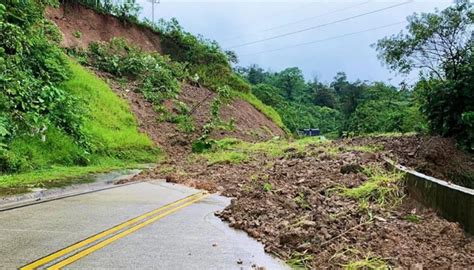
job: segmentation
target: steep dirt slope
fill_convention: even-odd
[[[147,51],[156,51],[161,52],[161,48],[159,36],[154,33],[150,30],[142,27],[122,22],[116,17],[104,14],[100,14],[93,10],[80,5],[62,5],[59,9],[47,8],[46,16],[58,25],[63,35],[62,46],[66,47],[87,48],[90,43],[96,41],[108,41],[114,37],[122,37],[142,48]]]
[[[170,158],[179,160],[191,152],[191,143],[202,134],[202,127],[211,119],[210,110],[210,106],[215,93],[205,88],[188,85],[184,85],[178,99],[187,104],[189,108],[193,109],[192,116],[196,131],[190,134],[184,133],[177,128],[176,124],[167,122],[159,122],[157,113],[153,110],[153,105],[144,99],[142,95],[134,91],[135,85],[131,83],[125,86],[116,82],[112,76],[106,73],[96,71],[102,78],[108,81],[114,91],[120,96],[128,101],[134,114],[138,119],[140,131],[145,132],[149,135],[152,140],[163,148]],[[269,140],[276,136],[285,136],[285,132],[251,105],[243,100],[237,98],[221,108],[221,118],[225,121],[234,120],[235,128],[231,130],[219,130],[210,135],[215,139],[220,139],[226,137],[231,137],[253,142]]]

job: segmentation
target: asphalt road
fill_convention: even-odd
[[[221,210],[230,203],[229,199],[214,195],[209,195],[187,187],[155,181],[139,183],[102,191],[33,205],[21,208],[0,212],[0,268],[5,269],[147,269],[251,269],[262,266],[268,269],[289,269],[284,264],[265,253],[261,244],[250,238],[244,233],[230,228],[214,216],[214,212]]]

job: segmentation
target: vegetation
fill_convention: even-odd
[[[66,57],[56,44],[60,41],[60,33],[50,22],[44,19],[43,13],[46,5],[56,5],[56,1],[10,1],[0,4],[0,168],[0,187],[19,187],[23,185],[36,185],[67,176],[77,176],[86,173],[127,166],[138,163],[157,161],[159,152],[148,137],[138,132],[137,124],[126,103],[116,96],[106,84]],[[36,177],[31,174],[33,170],[38,173]]]
[[[252,93],[267,105],[274,107],[281,116],[285,126],[295,133],[300,129],[311,128],[319,128],[326,136],[336,137],[349,133],[358,135],[370,133],[391,132],[401,132],[422,131],[426,129],[425,120],[418,109],[418,105],[411,92],[399,90],[394,87],[378,82],[370,84],[357,81],[350,83],[344,73],[338,73],[331,85],[326,85],[315,80],[311,82],[305,82],[302,71],[297,68],[289,68],[279,72],[266,71],[254,65],[247,68],[237,68],[238,72],[252,84]]]
[[[350,262],[344,265],[343,264],[344,269],[349,270],[355,270],[362,269],[375,270],[390,269],[390,268],[384,260],[378,257],[375,257],[367,256],[362,260]]]
[[[188,76],[183,66],[178,63],[170,61],[170,59],[157,53],[151,53],[145,52],[139,48],[130,44],[123,39],[115,38],[108,42],[101,42],[91,43],[89,50],[87,51],[88,63],[102,70],[110,73],[118,77],[137,81],[139,85],[138,90],[143,94],[145,98],[159,108],[165,99],[176,97],[180,90],[180,82]]]
[[[290,149],[300,152],[304,150],[306,146],[313,144],[320,144],[324,147],[328,147],[320,137],[309,137],[297,140],[291,142],[286,139],[278,139],[278,138],[264,142],[254,143],[247,142],[232,138],[228,138],[216,141],[213,142],[210,148],[203,151],[199,154],[195,154],[195,157],[199,157],[207,160],[209,164],[224,163],[241,163],[255,157],[256,154],[262,154],[274,157],[284,156],[287,150]]]
[[[195,80],[204,86],[214,90],[226,86],[235,91],[242,92],[250,92],[250,85],[237,74],[233,70],[231,64],[239,62],[236,55],[233,51],[224,51],[216,41],[208,40],[185,31],[178,21],[174,18],[169,21],[162,20],[161,18],[157,24],[146,19],[143,21],[138,20],[138,14],[140,7],[135,0],[130,0],[122,1],[116,4],[112,1],[104,0],[63,0],[65,4],[83,4],[100,12],[116,16],[126,22],[130,22],[149,29],[156,33],[160,36],[161,46],[164,54],[169,56],[172,60],[183,64]]]
[[[396,205],[400,202],[403,195],[401,182],[403,178],[403,174],[398,172],[388,172],[381,168],[377,167],[370,168],[364,168],[363,172],[368,176],[368,180],[359,186],[352,188],[341,187],[341,194],[343,195],[358,200],[363,205],[364,205],[370,202],[374,202],[381,206],[392,206]]]
[[[474,11],[472,2],[468,0],[462,0],[442,11],[431,13],[416,14],[408,18],[409,24],[407,28],[408,33],[402,33],[380,40],[377,44],[377,48],[380,58],[393,70],[403,73],[408,73],[414,70],[421,70],[421,78],[415,88],[415,93],[419,98],[422,110],[429,122],[430,130],[434,133],[444,136],[456,137],[461,145],[474,152],[474,94],[472,87],[474,80],[474,51],[472,29],[474,22]]]

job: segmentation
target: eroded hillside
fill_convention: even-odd
[[[140,124],[140,129],[146,133],[171,156],[185,152],[190,154],[192,142],[201,136],[205,125],[211,121],[211,113],[213,101],[218,94],[197,82],[193,83],[182,82],[176,99],[171,98],[163,100],[162,104],[154,104],[145,98],[140,91],[140,86],[136,79],[130,78],[125,82],[120,74],[111,74],[110,70],[106,70],[95,67],[92,63],[87,63],[94,71],[108,82],[119,96],[123,97],[128,101]],[[90,45],[112,41],[117,38],[121,38],[131,46],[135,46],[147,53],[162,53],[159,35],[147,28],[124,22],[113,16],[99,13],[81,5],[64,5],[58,9],[48,9],[47,16],[57,24],[64,38],[61,45],[75,51],[87,51]],[[268,140],[274,137],[286,137],[286,132],[262,112],[262,108],[257,108],[242,97],[253,100],[249,94],[241,93],[222,105],[219,111],[219,117],[227,126],[213,130],[209,137],[216,139],[228,137],[233,137],[248,141],[257,141]],[[187,108],[186,116],[190,116],[193,127],[190,132],[183,131],[179,124],[172,121],[158,121],[160,114],[157,110],[157,106],[163,106],[169,114],[180,114],[180,104],[184,104]]]

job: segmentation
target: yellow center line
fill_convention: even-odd
[[[128,229],[107,239],[92,246],[74,255],[47,268],[47,270],[56,270],[66,266],[77,261],[82,258],[122,238],[154,222],[167,216],[200,200],[206,197],[208,195],[204,195],[191,201],[169,210],[155,217],[151,218]]]
[[[204,194],[203,192],[199,192],[179,200],[166,205],[159,208],[127,221],[95,235],[81,241],[63,249],[46,256],[24,266],[19,269],[22,270],[32,270],[37,268],[76,250],[88,245],[100,239],[123,229],[158,213],[164,210],[175,206],[181,203],[191,200],[195,198],[201,198]]]

